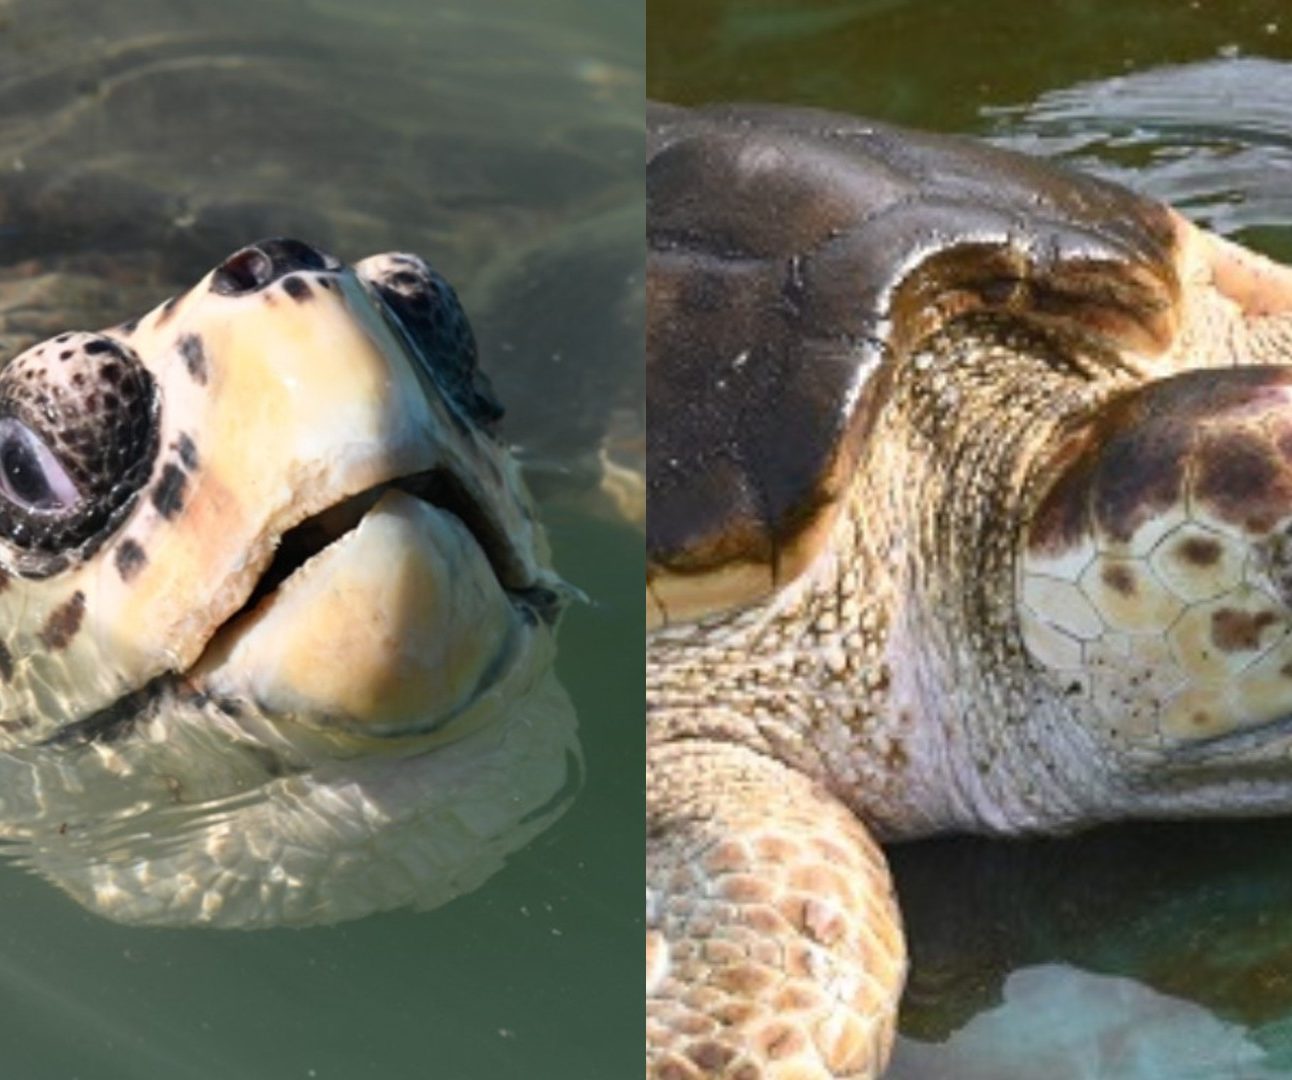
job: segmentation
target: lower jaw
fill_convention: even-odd
[[[191,674],[215,695],[254,699],[268,712],[379,735],[439,729],[497,683],[541,623],[528,603],[505,591],[481,545],[456,515],[399,490],[383,492],[357,525],[311,557],[257,605],[226,625],[213,639]]]

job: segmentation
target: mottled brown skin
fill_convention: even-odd
[[[906,958],[890,884],[875,842],[943,831],[1057,831],[1119,816],[1275,812],[1292,804],[1277,717],[1292,713],[1292,679],[1274,670],[1292,633],[1286,566],[1292,515],[1292,371],[1292,274],[1192,227],[1167,209],[1114,186],[981,145],[810,111],[726,107],[690,111],[652,110],[648,174],[648,661],[648,1076],[663,1078],[876,1076],[886,1062]]]

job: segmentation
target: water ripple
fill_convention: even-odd
[[[1160,68],[1054,90],[1029,104],[984,109],[989,138],[1002,145],[1043,156],[1061,157],[1080,167],[1171,203],[1220,232],[1230,234],[1249,229],[1292,225],[1292,64],[1254,57],[1234,57]]]

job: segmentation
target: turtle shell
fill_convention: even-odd
[[[983,309],[1078,323],[1119,350],[1153,354],[1166,348],[1177,330],[1180,290],[1175,258],[1177,219],[1166,207],[1108,183],[969,139],[924,133],[813,110],[731,106],[690,109],[654,105],[648,109],[647,204],[648,620],[680,621],[757,600],[799,575],[821,549],[872,418],[885,405],[885,373],[897,357],[956,316]]]

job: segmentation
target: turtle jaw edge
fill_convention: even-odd
[[[367,489],[299,523],[282,536],[276,555],[257,581],[246,604],[218,627],[186,679],[193,687],[221,699],[246,699],[267,716],[289,717],[316,728],[387,736],[440,730],[520,670],[529,670],[550,651],[551,627],[562,604],[556,580],[520,572],[526,561],[462,482],[444,469],[434,469]]]
[[[301,566],[354,529],[387,491],[399,491],[452,514],[465,525],[485,555],[501,586],[519,601],[528,603],[549,622],[554,621],[560,610],[559,596],[548,596],[528,560],[524,559],[489,508],[447,467],[440,466],[368,487],[300,521],[282,534],[269,564],[259,575],[245,603],[220,625],[222,629],[258,606]]]

